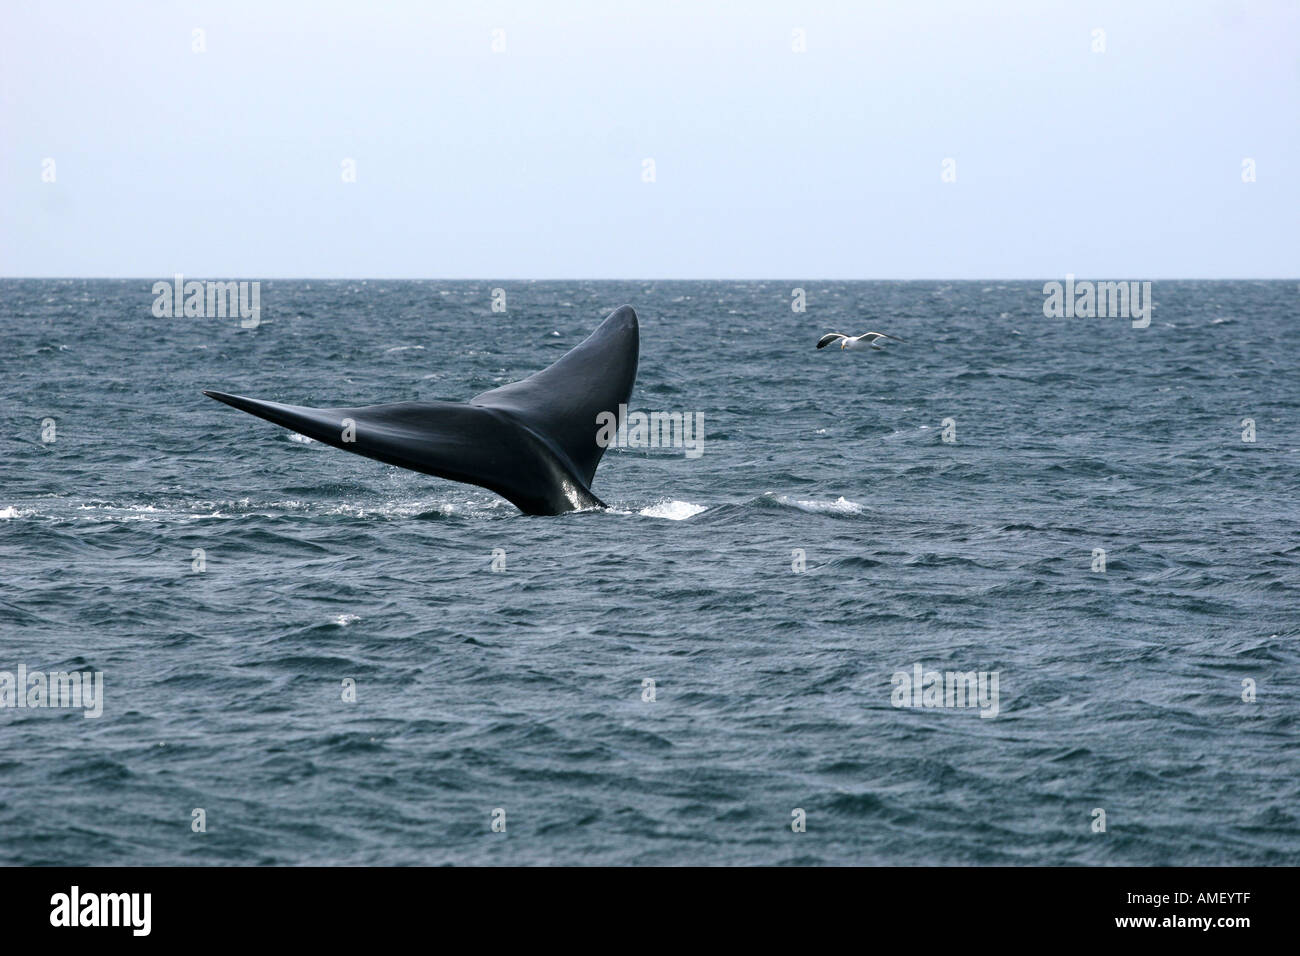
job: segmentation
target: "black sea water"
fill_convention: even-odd
[[[103,715],[91,720],[71,708],[0,709],[0,859],[10,864],[1300,864],[1300,620],[1300,337],[1296,282],[1152,282],[1150,322],[1044,316],[1044,282],[414,282],[261,280],[258,326],[234,318],[156,317],[147,280],[3,280],[0,314],[0,671],[103,673]],[[622,303],[641,316],[641,366],[630,409],[700,415],[703,451],[615,445],[592,485],[609,510],[530,518],[488,492],[407,472],[323,446],[203,398],[203,388],[316,407],[466,397],[548,366]],[[997,674],[996,715],[968,706],[895,706],[896,675]],[[879,351],[814,349],[822,333],[874,330],[906,340]]]

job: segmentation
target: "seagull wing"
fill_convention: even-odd
[[[816,348],[821,349],[838,340],[848,338],[844,333],[832,332],[821,337],[817,344]]]
[[[878,332],[869,332],[860,337],[867,339],[870,342],[878,338],[886,338],[901,342],[904,341],[894,336]]]

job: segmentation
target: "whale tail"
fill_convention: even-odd
[[[581,508],[605,506],[589,488],[605,448],[597,439],[597,418],[603,411],[615,415],[630,399],[639,357],[639,327],[635,311],[627,305],[612,312],[588,338],[547,368],[527,378],[474,396],[467,402],[406,402],[359,407],[313,408],[283,404],[205,390],[207,396],[328,445],[425,474],[484,487],[504,497],[528,514],[556,514]]]

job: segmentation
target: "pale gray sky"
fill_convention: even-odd
[[[1300,273],[1300,4],[1293,2],[790,2],[312,2],[108,3],[5,0],[0,31],[0,274],[11,276],[268,277],[687,278],[1166,277],[1293,277]],[[356,183],[343,183],[342,160],[355,159]],[[807,53],[792,52],[793,30],[805,30]],[[956,182],[941,181],[944,159],[955,159]],[[1245,158],[1254,159],[1257,182],[1241,181]],[[643,182],[644,159],[654,159],[656,182]],[[504,30],[505,52],[493,53],[493,30]],[[192,51],[194,29],[203,29],[206,52]],[[1104,30],[1105,52],[1094,52],[1094,29]]]

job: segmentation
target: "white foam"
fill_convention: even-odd
[[[776,498],[779,503],[807,512],[815,513],[861,514],[864,506],[848,500],[842,496],[831,502],[821,502],[809,500],[801,500],[782,495]]]
[[[671,500],[660,502],[643,509],[638,513],[642,516],[675,520],[684,520],[694,516],[706,510],[706,506],[697,505],[689,502]]]

